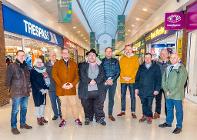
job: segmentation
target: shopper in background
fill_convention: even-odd
[[[7,70],[6,79],[6,85],[8,88],[10,92],[12,100],[11,122],[11,130],[13,134],[20,134],[20,132],[17,128],[17,115],[19,111],[19,106],[20,108],[20,128],[23,129],[32,129],[32,127],[26,124],[26,118],[28,102],[28,98],[30,95],[30,74],[28,70],[27,66],[24,60],[25,60],[25,52],[21,50],[18,50],[16,54],[16,61],[8,66]]]
[[[45,64],[47,71],[48,75],[49,73],[50,82],[49,91],[49,95],[51,103],[52,108],[54,115],[52,119],[53,120],[57,120],[59,116],[61,119],[62,117],[61,106],[61,102],[59,98],[56,94],[56,91],[55,82],[52,77],[52,69],[54,64],[57,60],[56,57],[56,53],[54,51],[50,51],[49,56],[49,61]]]
[[[46,67],[45,67],[43,62],[40,58],[36,58],[34,62],[34,66],[30,73],[30,79],[32,87],[32,93],[35,106],[35,108],[37,120],[38,125],[42,125],[41,126],[49,122],[44,118],[44,114],[46,103],[46,94],[48,93],[48,89],[50,84],[50,80],[47,72],[46,71]]]
[[[161,71],[159,65],[152,61],[152,56],[150,53],[146,53],[145,56],[145,62],[141,65],[140,66],[137,73],[135,83],[135,93],[140,97],[142,105],[143,116],[142,117],[139,121],[142,122],[147,121],[148,125],[152,123],[153,112],[152,114],[152,104],[154,97],[158,95],[161,87]]]
[[[174,134],[178,134],[182,131],[183,113],[183,107],[182,102],[184,98],[184,86],[186,82],[187,78],[187,72],[185,67],[183,64],[179,63],[180,58],[179,60],[178,54],[174,53],[176,54],[171,54],[170,59],[171,65],[168,66],[163,75],[162,80],[162,86],[166,96],[166,101],[167,113],[166,122],[162,124],[159,125],[159,127],[163,128],[167,127],[171,127],[174,117],[174,108],[175,106],[176,114],[176,118],[177,122],[175,130],[173,132]]]
[[[77,125],[82,125],[82,123],[79,118],[79,108],[78,99],[76,95],[76,86],[79,80],[78,73],[78,67],[74,60],[70,59],[69,50],[65,48],[63,48],[61,54],[62,52],[62,59],[58,61],[56,61],[53,67],[52,72],[52,76],[56,84],[56,92],[57,96],[62,97],[60,98],[63,102],[63,99],[68,105],[66,109],[68,113],[68,109],[71,109],[72,114],[75,118],[75,121]],[[60,125],[58,126],[60,127],[64,126],[66,123],[66,122],[62,117]],[[65,97],[66,96],[68,97]],[[66,98],[63,98],[64,97]]]
[[[162,49],[160,53],[160,58],[158,62],[156,63],[160,66],[161,72],[162,76],[165,70],[170,64],[169,58],[169,54],[167,50],[168,49]],[[156,105],[155,108],[155,112],[153,118],[154,119],[160,118],[161,110],[162,95],[164,95],[164,99],[165,97],[164,90],[161,88],[158,95],[155,96]],[[166,100],[165,103],[165,114],[167,114],[166,104]]]
[[[112,114],[113,114],[114,99],[116,91],[117,81],[118,78],[120,74],[120,68],[118,60],[114,58],[112,58],[113,52],[112,48],[110,47],[109,47],[105,49],[105,57],[102,61],[102,65],[105,73],[105,81],[106,79],[105,83],[107,90],[106,88],[106,93],[108,90],[108,98],[109,96],[108,101],[109,99],[108,104],[108,115],[110,120],[115,121],[115,119]]]
[[[87,57],[87,62],[84,62],[79,65],[79,74],[80,80],[78,88],[78,91],[79,97],[81,100],[82,105],[84,109],[85,119],[85,125],[89,125],[93,120],[93,119],[95,115],[96,122],[104,126],[106,125],[105,118],[105,114],[103,109],[104,107],[104,103],[106,94],[105,87],[104,82],[105,84],[105,77],[103,67],[99,64],[97,62],[97,54],[95,50],[93,49],[90,50],[90,51],[86,53]]]
[[[120,74],[121,92],[121,112],[116,116],[121,116],[125,115],[126,107],[126,95],[127,87],[129,88],[131,101],[131,114],[134,119],[138,118],[137,117],[135,113],[136,109],[136,99],[134,89],[135,79],[136,75],[139,65],[139,61],[137,56],[134,56],[133,52],[133,48],[130,46],[126,46],[124,49],[124,55],[121,57],[120,62]]]

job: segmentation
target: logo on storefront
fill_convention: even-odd
[[[181,21],[181,16],[179,15],[174,14],[174,15],[169,16],[167,19],[168,22],[173,23],[179,23],[177,22]]]

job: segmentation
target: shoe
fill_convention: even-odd
[[[32,129],[32,126],[30,126],[26,124],[25,125],[21,125],[20,128],[23,129]]]
[[[16,128],[12,128],[11,131],[14,135],[16,135],[20,134],[20,131]]]
[[[104,126],[106,126],[106,123],[103,117],[102,119],[101,119],[98,121],[96,122]]]
[[[84,123],[85,125],[89,125],[90,123],[90,119],[89,118],[85,118],[85,122]]]
[[[42,122],[44,123],[48,123],[48,121],[43,117],[41,117]]]
[[[137,119],[137,117],[135,113],[133,113],[131,114],[133,119]]]
[[[79,118],[75,120],[75,123],[80,126],[82,126],[82,123]]]
[[[53,116],[52,120],[57,120],[59,118],[57,116]]]
[[[117,116],[124,116],[125,114],[125,112],[120,112],[122,113],[117,114]]]
[[[66,121],[64,119],[60,122],[59,127],[62,127],[66,125]]]
[[[147,117],[147,122],[148,124],[152,124],[152,117]]]
[[[37,121],[38,125],[43,126],[45,124],[43,123],[41,118],[37,118]]]
[[[172,127],[172,126],[166,123],[162,123],[164,124],[160,124],[159,127],[161,128]]]
[[[115,118],[111,115],[109,115],[109,119],[112,121],[115,121]]]
[[[175,134],[179,134],[182,130],[181,128],[174,128],[176,129],[172,132]]]
[[[147,118],[145,118],[147,117],[143,115],[141,119],[140,118],[139,122],[145,122]]]
[[[160,118],[160,114],[156,112],[155,111],[153,118],[154,119],[156,119]]]

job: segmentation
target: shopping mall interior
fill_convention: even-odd
[[[197,128],[197,65],[197,0],[0,0],[0,136],[2,140],[10,140],[16,138],[19,140],[23,140],[27,139],[31,140],[35,139],[40,140],[98,140],[122,140],[142,140],[146,139],[151,140],[164,140],[168,139],[173,140],[177,139],[182,140],[196,140],[197,134],[195,131]],[[55,52],[58,60],[62,59],[61,51],[64,47],[68,50],[70,58],[77,64],[87,61],[87,53],[91,49],[95,49],[98,56],[97,58],[101,61],[106,57],[105,50],[108,47],[112,48],[114,58],[120,61],[125,54],[125,47],[130,46],[134,55],[139,59],[139,63],[143,65],[143,60],[147,53],[151,53],[153,61],[159,61],[161,52],[164,48],[170,53],[176,53],[180,59],[179,62],[187,69],[187,80],[184,89],[184,99],[182,99],[183,109],[184,115],[182,132],[177,135],[172,133],[176,125],[176,116],[171,127],[164,129],[157,126],[166,121],[165,106],[165,94],[162,94],[161,109],[160,118],[152,119],[152,124],[140,123],[139,120],[142,116],[142,106],[140,98],[136,95],[136,111],[137,119],[132,118],[130,110],[131,103],[129,89],[126,95],[126,115],[120,117],[116,115],[121,111],[121,91],[122,84],[119,77],[117,80],[117,87],[115,91],[114,109],[113,114],[117,121],[111,121],[108,117],[108,104],[109,100],[107,95],[104,104],[105,120],[107,125],[103,126],[95,122],[88,125],[84,125],[85,117],[84,111],[80,100],[70,101],[65,98],[61,98],[61,103],[62,113],[66,120],[65,127],[59,127],[60,119],[52,120],[53,111],[49,96],[46,94],[46,100],[45,117],[49,123],[41,127],[37,123],[34,102],[31,92],[28,103],[26,121],[33,127],[32,130],[19,129],[20,135],[13,135],[11,131],[10,122],[13,99],[10,96],[9,90],[5,85],[6,74],[8,66],[16,61],[16,51],[23,50],[25,54],[25,60],[28,66],[33,69],[34,62],[37,58],[41,58],[44,63],[49,61],[50,57],[50,52]],[[82,126],[77,125],[72,115],[74,108],[79,114],[79,118],[83,124]],[[156,102],[153,98],[152,108],[153,114],[155,109]],[[79,103],[72,109],[69,103],[75,102]],[[20,112],[18,115],[18,124],[20,121]]]

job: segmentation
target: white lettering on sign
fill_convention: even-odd
[[[26,21],[28,20],[23,20],[23,21],[25,25],[25,32],[38,37],[42,38],[46,40],[50,40],[49,36],[49,32],[48,31],[41,28],[35,25],[30,22]]]

